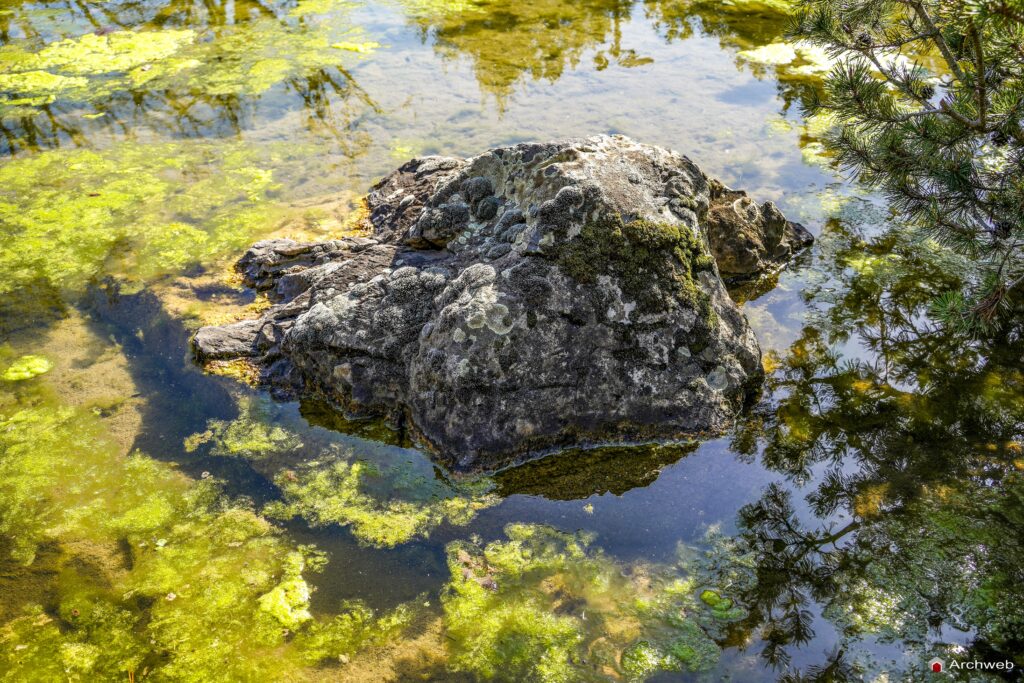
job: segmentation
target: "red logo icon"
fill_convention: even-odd
[[[935,658],[927,663],[931,671],[935,673],[941,673],[944,668],[944,663],[941,659]]]

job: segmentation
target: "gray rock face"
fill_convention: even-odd
[[[727,294],[704,236],[710,208],[722,189],[685,156],[620,137],[600,137],[498,148],[468,160],[434,157],[412,160],[374,186],[367,198],[374,235],[307,245],[279,239],[255,244],[238,263],[248,285],[268,292],[276,303],[260,320],[201,330],[193,341],[199,359],[249,355],[261,365],[264,380],[281,395],[317,394],[355,415],[388,415],[403,423],[446,464],[462,469],[494,469],[564,446],[670,438],[725,429],[762,378],[759,347],[746,321]],[[759,224],[775,231],[775,214]],[[745,227],[759,225],[748,216]]]

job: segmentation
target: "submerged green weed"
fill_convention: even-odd
[[[239,417],[233,420],[211,420],[204,432],[192,435],[185,440],[185,449],[190,452],[195,450],[202,444],[211,443],[210,453],[214,455],[243,457],[250,460],[260,459],[272,454],[289,452],[301,447],[302,443],[297,436],[278,425],[272,424],[266,407],[260,399],[243,396],[239,401]]]
[[[4,380],[9,381],[21,381],[29,379],[45,373],[52,369],[53,364],[48,358],[38,355],[29,354],[18,358],[6,368],[0,377]]]
[[[302,668],[392,640],[410,623],[413,612],[404,607],[379,619],[365,606],[349,603],[334,618],[315,617],[310,610],[311,589],[305,575],[323,568],[327,558],[310,547],[296,546],[265,518],[225,498],[212,480],[193,481],[166,465],[139,453],[124,457],[95,412],[62,405],[42,386],[34,385],[0,407],[0,533],[9,552],[30,571],[46,570],[55,576],[52,601],[19,603],[18,575],[4,577],[2,599],[16,616],[0,626],[0,680],[121,680],[130,673],[160,680],[191,681],[228,680],[276,680],[301,674]],[[58,551],[36,555],[43,544]]]
[[[411,459],[408,451],[396,448],[370,446],[360,455],[350,446],[338,443],[336,434],[302,430],[302,436],[281,424],[269,399],[243,396],[238,400],[239,414],[234,420],[210,420],[204,432],[191,435],[185,441],[186,450],[193,451],[208,443],[210,455],[242,457],[252,462],[281,489],[282,499],[268,504],[263,513],[278,519],[300,517],[314,526],[336,524],[348,527],[360,542],[379,547],[391,547],[427,536],[440,524],[467,525],[480,510],[495,504],[499,498],[490,492],[493,484],[487,478],[458,484],[437,476],[434,469],[422,455]]]
[[[659,671],[705,671],[716,664],[720,649],[701,624],[709,620],[696,599],[694,581],[669,570],[639,566],[627,568],[592,547],[590,535],[562,533],[543,525],[512,524],[505,528],[508,541],[495,541],[485,546],[459,541],[448,545],[448,560],[452,578],[443,597],[450,648],[450,667],[488,679],[556,682],[616,678],[639,681]]]
[[[354,41],[363,35],[355,26],[341,31],[326,22],[300,22],[306,15],[328,10],[324,7],[311,6],[300,12],[301,6],[286,20],[263,18],[210,31],[186,29],[145,30],[87,34],[54,42],[37,49],[33,43],[25,41],[0,48],[0,114],[6,106],[42,106],[58,99],[102,105],[115,95],[140,89],[211,98],[243,95],[256,96],[291,78],[301,78],[314,71],[340,66],[342,58],[329,46],[341,36],[352,39],[339,44],[358,46],[357,55],[371,54],[380,45],[372,41]]]
[[[271,170],[260,165],[255,155],[234,144],[193,143],[123,144],[106,151],[54,150],[0,164],[0,233],[6,246],[0,253],[0,295],[43,283],[70,293],[79,293],[90,280],[109,274],[144,280],[179,270],[242,248],[259,230],[267,230],[277,215],[267,201],[276,187]],[[273,149],[263,163],[280,163],[282,155]]]
[[[314,525],[338,524],[348,526],[360,541],[374,546],[391,547],[419,537],[425,537],[440,524],[465,525],[473,519],[478,511],[496,503],[496,497],[486,492],[482,486],[462,490],[442,480],[412,473],[401,464],[386,467],[336,454],[326,459],[306,463],[295,470],[281,471],[274,480],[281,489],[284,500],[270,504],[265,511],[270,516],[280,518],[299,516]]]

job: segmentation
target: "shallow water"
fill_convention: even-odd
[[[998,661],[1024,652],[1020,539],[1024,521],[1024,383],[1016,349],[982,349],[948,339],[927,320],[928,302],[962,270],[952,254],[905,238],[876,197],[840,178],[816,145],[822,122],[802,119],[799,103],[818,82],[809,56],[776,68],[740,54],[782,40],[785,3],[408,0],[391,2],[29,3],[0,1],[0,369],[0,623],[0,680],[271,680],[498,679],[525,680],[772,680],[798,672],[833,680],[919,677],[931,656]],[[368,184],[413,154],[470,155],[501,143],[616,132],[679,150],[728,183],[779,205],[820,239],[774,282],[736,293],[765,351],[770,377],[763,397],[731,434],[707,442],[563,454],[482,480],[454,480],[381,424],[348,423],[315,404],[276,404],[234,377],[205,374],[188,357],[188,337],[198,325],[244,314],[262,304],[230,277],[230,264],[250,242],[269,234],[313,238],[342,234]],[[488,641],[471,628],[485,618],[512,644]]]

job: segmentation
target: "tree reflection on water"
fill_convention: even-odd
[[[772,397],[740,427],[733,447],[750,456],[760,451],[764,463],[789,481],[769,486],[759,500],[740,509],[738,537],[719,541],[733,559],[716,569],[740,578],[741,595],[750,613],[739,629],[758,629],[765,643],[762,655],[775,666],[788,666],[791,647],[808,643],[814,635],[812,605],[817,602],[844,638],[829,662],[811,672],[821,680],[841,680],[860,666],[842,648],[868,636],[884,643],[898,641],[922,662],[936,655],[1002,661],[1024,652],[1024,569],[1020,561],[1024,554],[1024,381],[1021,344],[1008,339],[984,345],[950,337],[928,320],[927,310],[937,291],[957,278],[956,262],[937,245],[910,241],[895,229],[873,237],[834,221],[823,236],[821,263],[829,278],[805,293],[815,313],[787,352],[775,356],[767,393]]]

